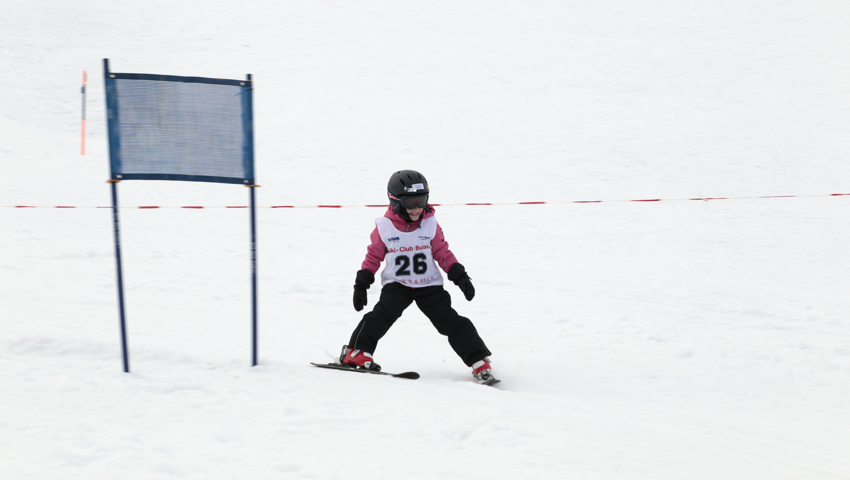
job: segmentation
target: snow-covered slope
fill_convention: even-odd
[[[379,204],[392,171],[413,167],[429,177],[434,203],[607,200],[850,193],[850,94],[850,5],[835,1],[475,1],[141,2],[5,0],[0,18],[0,132],[0,478],[206,478],[541,479],[850,479],[850,328],[847,196],[737,200],[438,207],[438,217],[455,254],[471,274],[478,296],[470,303],[450,284],[456,309],[473,320],[492,351],[499,388],[480,387],[423,315],[410,308],[374,353],[386,370],[417,370],[423,378],[411,381],[319,370],[308,365],[334,356],[360,318],[351,305],[351,289],[378,208],[259,209],[260,366],[250,368],[249,225],[245,210],[121,210],[132,374],[121,370],[111,218],[109,209],[13,209],[13,205],[109,206],[101,59],[109,57],[114,71],[233,78],[254,74],[259,205]],[[245,205],[249,195],[245,187],[175,182],[123,182],[118,186],[122,205]],[[88,155],[78,155],[81,70],[88,70]]]

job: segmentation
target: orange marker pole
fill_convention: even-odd
[[[86,88],[87,78],[86,71],[83,71],[83,77],[81,93],[82,93],[82,112],[81,135],[81,155],[85,155],[86,121],[85,117],[86,109]]]

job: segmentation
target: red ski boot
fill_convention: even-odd
[[[472,365],[473,371],[473,375],[478,381],[478,383],[486,385],[493,385],[500,382],[492,374],[491,366],[488,358],[486,358],[477,362]]]
[[[358,349],[352,349],[347,346],[343,346],[340,358],[340,363],[350,365],[358,369],[363,369],[380,371],[381,367],[373,361],[372,354],[370,353],[364,352]]]

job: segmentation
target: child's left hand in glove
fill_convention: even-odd
[[[448,279],[455,283],[461,290],[468,301],[472,300],[475,294],[475,290],[472,284],[471,280],[462,264],[456,263],[448,270]]]

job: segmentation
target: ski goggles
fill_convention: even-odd
[[[424,208],[426,207],[428,199],[428,194],[424,195],[414,196],[409,196],[401,197],[400,202],[405,209]]]

